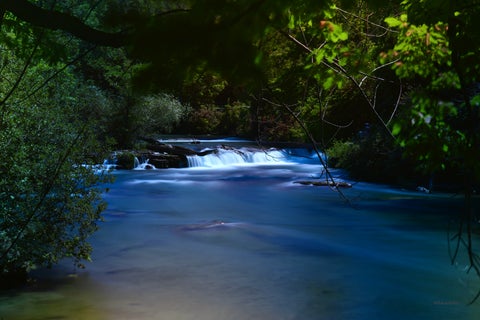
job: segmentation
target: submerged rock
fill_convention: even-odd
[[[185,225],[185,226],[178,227],[177,230],[182,231],[197,231],[213,229],[225,229],[235,227],[239,227],[237,226],[243,225],[243,223],[235,222],[225,222],[221,220],[213,220],[213,221],[202,223]]]

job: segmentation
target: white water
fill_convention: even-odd
[[[194,168],[216,168],[220,169],[228,167],[251,165],[277,165],[298,163],[307,164],[319,164],[319,159],[314,151],[301,148],[291,148],[279,149],[262,147],[258,142],[231,137],[232,138],[212,139],[191,139],[181,138],[173,139],[171,138],[158,140],[159,142],[167,144],[179,145],[199,152],[211,150],[215,150],[214,153],[203,156],[187,156],[188,166]],[[141,163],[136,169],[145,169],[144,163]],[[152,169],[151,165],[146,169]]]
[[[288,149],[263,148],[253,141],[242,140],[234,138],[203,140],[179,138],[177,139],[163,139],[158,141],[162,143],[182,146],[198,152],[214,151],[212,153],[201,156],[195,155],[191,156],[187,156],[188,167],[203,168],[222,168],[235,166],[252,165],[277,165],[298,163],[307,164],[318,164],[319,162],[317,155],[313,150],[286,148]],[[155,166],[149,163],[149,159],[142,159],[134,158],[134,170],[156,170]],[[109,170],[117,168],[115,162],[111,163],[105,160],[104,164],[98,166],[97,170]]]
[[[285,152],[274,149],[264,150],[241,148],[232,150],[219,148],[213,153],[203,156],[194,155],[187,157],[189,167],[220,167],[236,165],[254,164],[258,165],[263,164],[284,164],[289,163]]]

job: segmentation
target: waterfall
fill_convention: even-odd
[[[189,167],[218,167],[234,165],[253,164],[265,164],[286,163],[286,156],[282,151],[275,149],[264,150],[243,148],[239,149],[227,149],[219,148],[213,153],[202,156],[195,155],[187,157]]]

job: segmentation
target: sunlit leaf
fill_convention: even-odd
[[[401,129],[401,125],[399,123],[395,123],[393,126],[392,131],[392,135],[396,136],[397,135],[400,133]]]
[[[402,23],[401,21],[393,17],[386,17],[384,21],[386,22],[389,27],[396,27],[401,25]]]

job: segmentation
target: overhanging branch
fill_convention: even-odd
[[[9,12],[18,18],[31,24],[40,27],[52,30],[62,30],[88,42],[101,46],[120,47],[127,44],[128,38],[126,34],[121,32],[113,33],[105,32],[91,27],[87,25],[79,19],[68,14],[56,11],[44,9],[33,4],[26,0],[0,0],[0,12]]]

